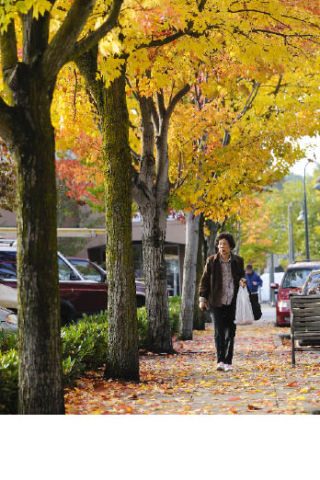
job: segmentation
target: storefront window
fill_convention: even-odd
[[[169,296],[173,296],[180,295],[180,275],[179,254],[178,245],[167,245],[165,248],[165,257],[167,268],[167,284],[168,292]]]

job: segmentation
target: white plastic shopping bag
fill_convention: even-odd
[[[242,287],[240,286],[238,291],[236,303],[236,308],[235,323],[238,325],[246,325],[254,323],[254,317],[250,300],[248,291],[246,287]]]

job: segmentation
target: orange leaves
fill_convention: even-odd
[[[78,380],[76,388],[66,389],[65,396],[67,414],[183,414],[209,415],[216,414],[292,414],[307,413],[318,405],[320,394],[318,387],[320,376],[318,359],[305,352],[301,353],[301,360],[298,367],[293,371],[290,365],[290,346],[282,346],[276,339],[279,331],[269,323],[261,321],[255,324],[237,329],[234,364],[235,369],[231,375],[216,371],[213,343],[213,330],[210,324],[205,332],[195,332],[194,341],[174,342],[178,355],[162,355],[146,354],[140,356],[140,383],[121,382],[103,379],[102,372],[89,372],[88,376]]]

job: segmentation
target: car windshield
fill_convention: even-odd
[[[284,276],[282,284],[282,288],[293,288],[302,287],[308,275],[312,270],[312,268],[306,269],[308,268],[304,269],[292,269],[287,271]]]
[[[69,259],[70,263],[72,263],[81,274],[85,280],[100,282],[103,280],[101,274],[97,268],[86,260],[76,259]]]
[[[0,253],[0,279],[7,280],[16,280],[17,276],[16,263],[16,252],[14,251],[3,251],[1,252]]]
[[[17,270],[16,251],[0,251],[0,279],[5,280],[17,280]],[[60,258],[58,258],[59,278],[60,281],[67,280],[72,280],[73,270]]]

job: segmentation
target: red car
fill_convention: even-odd
[[[271,284],[271,288],[273,288],[277,294],[276,307],[276,326],[290,326],[290,299],[289,295],[292,293],[300,293],[307,277],[311,271],[320,269],[320,262],[311,261],[309,262],[299,262],[289,265],[282,279],[280,286],[277,283]]]
[[[94,281],[102,283],[106,283],[106,271],[95,263],[87,259],[75,257],[67,257],[67,260],[75,267],[82,277],[86,280]],[[136,291],[136,295],[137,307],[145,306],[145,286],[144,282],[135,279]]]
[[[87,279],[58,251],[59,286],[60,294],[61,320],[62,325],[66,324],[79,317],[84,313],[89,314],[96,313],[107,309],[107,286],[105,282],[105,271],[103,279],[100,274],[100,279]],[[16,288],[17,283],[16,270],[16,257],[17,249],[15,241],[0,242],[0,283]],[[137,303],[142,302],[143,294],[141,290]],[[138,289],[142,290],[140,284]]]

